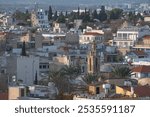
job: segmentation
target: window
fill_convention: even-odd
[[[96,94],[99,94],[100,93],[99,89],[101,88],[97,87],[96,88]]]
[[[126,39],[127,38],[127,34],[125,32],[123,35],[123,39]]]
[[[21,93],[21,97],[25,96],[24,95],[24,89],[21,89],[20,92]]]
[[[122,36],[122,34],[120,33],[118,33],[118,37],[121,38]]]
[[[143,73],[144,78],[145,77],[148,77],[148,73]]]
[[[46,69],[46,65],[43,65],[43,69]]]
[[[128,45],[128,42],[124,42],[124,44],[127,48]]]
[[[39,68],[42,69],[42,65],[40,65]]]

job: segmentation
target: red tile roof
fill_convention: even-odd
[[[144,97],[149,96],[150,98],[150,86],[136,86],[138,87],[134,87],[134,93],[140,97]],[[123,86],[125,87],[121,87],[126,90],[131,91],[131,87]]]
[[[150,39],[150,35],[146,35],[142,38],[145,39]]]
[[[92,35],[97,36],[102,35],[102,34],[95,32],[86,32],[82,35]]]
[[[134,53],[138,56],[146,56],[147,55],[144,51],[140,50],[142,51],[137,50],[139,51],[133,51],[133,53]]]
[[[150,66],[138,66],[134,68],[133,67],[132,72],[141,72],[146,73],[150,72]]]

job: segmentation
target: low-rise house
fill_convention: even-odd
[[[146,22],[150,22],[150,16],[146,15],[148,16],[144,16],[144,21]]]
[[[148,53],[150,53],[150,35],[146,35],[142,37],[140,41],[133,46],[134,49],[138,50],[142,50]]]
[[[65,23],[59,23],[55,22],[54,24],[53,31],[55,33],[66,33],[67,32],[67,28]]]
[[[73,44],[71,45],[75,44],[79,44],[79,37],[78,33],[68,32],[67,34],[66,32],[66,37],[64,41],[64,42],[68,44]]]
[[[150,78],[150,66],[137,66],[132,69],[132,73],[131,78],[137,79],[144,78]]]
[[[107,62],[116,62],[117,61],[118,53],[117,48],[114,46],[106,46],[106,48],[104,54],[105,58],[104,56],[104,61]]]
[[[127,62],[132,62],[136,59],[140,59],[139,60],[144,58],[148,58],[148,54],[146,53],[142,50],[134,50],[136,51],[131,51],[126,54],[125,59]]]
[[[31,97],[45,99],[55,99],[55,95],[56,96],[58,92],[57,89],[53,83],[49,83],[48,85],[50,86],[37,85],[29,86],[29,92],[28,96]]]
[[[116,86],[116,94],[122,94],[120,95],[125,96],[132,97],[140,99],[145,99],[149,98],[150,100],[150,87],[148,86],[138,86],[134,87],[126,86]]]

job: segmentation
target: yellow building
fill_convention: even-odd
[[[22,97],[26,96],[26,88],[23,86],[11,86],[13,87],[9,87],[8,94],[8,99],[11,100],[15,100],[19,98],[20,97]]]

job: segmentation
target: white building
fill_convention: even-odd
[[[91,43],[95,41],[96,43],[100,43],[103,42],[104,38],[104,35],[100,33],[96,32],[85,32],[85,33],[79,36],[79,43],[82,44],[87,44]]]
[[[54,24],[53,31],[55,33],[63,33],[67,32],[67,28],[65,23],[59,23],[55,22]]]
[[[123,46],[123,48],[127,48],[133,46],[135,43],[136,41],[137,43],[138,39],[146,35],[150,34],[150,28],[147,26],[146,26],[139,28],[140,27],[136,27],[130,26],[132,27],[127,26],[129,27],[124,27],[118,30],[117,32],[117,36],[115,37],[114,38],[114,43],[113,43],[114,45],[122,48]]]
[[[50,27],[48,20],[48,13],[46,13],[43,9],[38,9],[36,12],[32,12],[31,17],[32,26],[38,27],[44,29],[46,29]]]
[[[39,73],[39,57],[35,57],[31,56],[27,57],[28,56],[21,56],[17,58],[17,80],[22,80],[23,83],[27,85],[32,85],[34,82],[36,74],[37,74],[37,79],[40,80]]]
[[[150,22],[150,16],[144,16],[144,21],[146,22]]]

